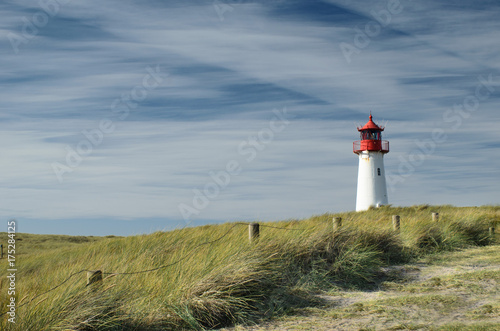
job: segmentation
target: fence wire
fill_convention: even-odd
[[[227,236],[236,226],[243,225],[247,226],[253,223],[236,222],[232,225],[224,234],[216,239],[202,243],[196,246],[188,253],[183,256],[177,260],[171,263],[154,268],[150,269],[133,272],[104,272],[101,274],[106,275],[114,276],[117,275],[131,275],[147,273],[156,271],[170,267],[180,263],[188,258],[194,254],[198,248],[215,243],[221,240]],[[31,303],[37,299],[55,290],[63,285],[68,282],[71,278],[84,272],[94,272],[95,270],[84,269],[77,272],[73,273],[60,283],[57,285],[42,293],[35,296],[28,301],[17,306],[17,308],[20,308]],[[263,224],[258,223],[260,227],[265,227],[282,230],[297,231],[304,231],[304,229],[291,228],[279,227]],[[10,312],[7,311],[0,314],[0,318]]]

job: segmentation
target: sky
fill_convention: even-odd
[[[389,199],[391,205],[444,204],[475,206],[499,203],[500,170],[500,3],[496,1],[460,1],[236,0],[86,0],[5,0],[0,3],[0,215],[6,232],[8,220],[16,219],[18,232],[78,235],[131,235],[210,223],[299,219],[329,212],[353,211],[355,206],[358,157],[352,152],[352,142],[360,139],[356,127],[365,124],[371,111],[375,122],[386,127],[382,138],[390,141],[390,152],[384,157]]]

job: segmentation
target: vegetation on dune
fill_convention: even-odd
[[[208,329],[239,323],[251,323],[260,319],[285,313],[294,308],[314,305],[318,300],[312,293],[339,288],[366,288],[376,283],[381,276],[381,267],[397,263],[403,263],[431,253],[477,245],[488,245],[496,239],[488,234],[488,227],[500,220],[500,206],[473,207],[430,206],[426,205],[402,208],[385,207],[358,213],[326,214],[299,221],[293,220],[267,224],[274,227],[262,227],[260,239],[253,243],[249,243],[247,229],[243,224],[231,223],[183,229],[138,236],[119,238],[75,237],[79,240],[66,240],[64,245],[54,245],[55,238],[34,245],[37,235],[17,234],[17,244],[22,253],[17,262],[16,298],[18,303],[16,325],[7,322],[5,315],[0,321],[0,330],[133,330]],[[103,270],[105,278],[101,287],[87,288],[84,270]],[[6,307],[8,286],[6,276],[0,279],[0,307]],[[392,230],[391,215],[401,215],[401,230],[398,234]],[[343,227],[337,231],[332,229],[331,217],[343,217]],[[440,213],[440,222],[432,222],[430,215],[431,211]],[[0,261],[1,270],[7,270],[6,259]],[[62,283],[55,290],[39,295]],[[5,242],[6,235],[2,234],[0,241]]]

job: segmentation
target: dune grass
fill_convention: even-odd
[[[385,207],[357,213],[326,214],[305,219],[262,224],[260,239],[249,244],[247,227],[242,224],[230,223],[120,238],[91,238],[55,245],[46,239],[47,250],[33,244],[37,236],[19,234],[17,245],[22,252],[17,261],[16,299],[18,303],[16,324],[8,323],[4,315],[0,320],[0,330],[130,330],[211,329],[239,323],[243,324],[286,313],[293,308],[311,306],[319,300],[311,293],[329,290],[334,287],[353,288],[365,288],[377,283],[380,276],[380,267],[404,262],[436,252],[492,243],[496,239],[488,234],[488,227],[500,220],[500,206],[471,207],[433,206],[425,205],[402,208]],[[103,270],[105,279],[99,287],[86,287],[86,274],[84,270]],[[6,307],[8,282],[5,276],[0,281],[0,307]],[[399,234],[392,230],[391,215],[401,215],[401,230]],[[337,232],[332,229],[331,217],[343,217],[343,228]],[[440,222],[432,222],[430,212],[440,212]],[[79,271],[62,285],[49,293],[39,296]],[[5,259],[0,262],[0,270],[8,270]],[[265,224],[289,230],[265,227]],[[2,233],[0,241],[5,242],[6,235]],[[113,275],[110,273],[136,273]],[[146,270],[155,271],[137,273]]]

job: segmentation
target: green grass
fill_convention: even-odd
[[[433,328],[430,330],[443,331],[490,331],[499,330],[499,324],[497,323],[483,323],[479,324],[475,323],[476,324],[471,325],[460,323],[452,323],[440,327],[438,328]]]
[[[51,250],[55,249],[68,248],[84,243],[94,242],[106,239],[106,237],[86,236],[51,235],[40,235],[24,233],[17,233],[16,236],[17,245],[16,250],[16,255],[21,257],[26,254],[32,254]],[[7,254],[7,233],[3,232],[0,232],[0,243],[4,244],[4,254]],[[116,238],[113,236],[109,236],[109,238]]]
[[[0,330],[132,330],[210,329],[239,323],[243,324],[289,313],[300,307],[314,307],[319,301],[311,294],[334,289],[364,289],[379,285],[382,279],[380,267],[470,246],[485,246],[497,240],[488,235],[488,227],[500,220],[500,207],[492,206],[459,208],[450,206],[415,206],[405,208],[385,207],[358,213],[326,214],[303,220],[292,220],[273,223],[268,225],[300,230],[285,230],[266,227],[261,228],[261,237],[254,243],[248,243],[248,229],[243,225],[230,223],[120,238],[42,236],[18,234],[17,278],[16,285],[17,303],[26,305],[17,308],[17,325],[8,324],[5,318],[0,319]],[[55,290],[36,298],[80,270],[101,270],[105,273],[131,273],[161,267],[156,271],[127,275],[118,275],[104,279],[101,287],[91,290],[85,286],[86,272],[77,274]],[[0,307],[7,307],[7,279],[3,276],[0,281]],[[401,234],[392,231],[391,215],[401,215]],[[339,231],[333,232],[331,220],[334,216],[343,218],[343,228]],[[431,212],[439,212],[441,220],[437,223],[431,221]],[[7,270],[6,259],[0,261],[0,270]],[[0,241],[6,244],[6,235],[2,234]]]
[[[283,316],[261,324],[253,330],[421,330],[457,329],[461,327],[467,330],[500,330],[500,315],[498,278],[500,274],[499,263],[500,245],[467,248],[452,252],[446,251],[421,258],[408,264],[393,266],[384,269],[386,273],[386,279],[393,279],[388,283],[383,281],[378,288],[373,290],[352,290],[334,289],[319,296],[326,301],[323,305],[295,309],[292,315]],[[234,330],[246,330],[242,326]]]

